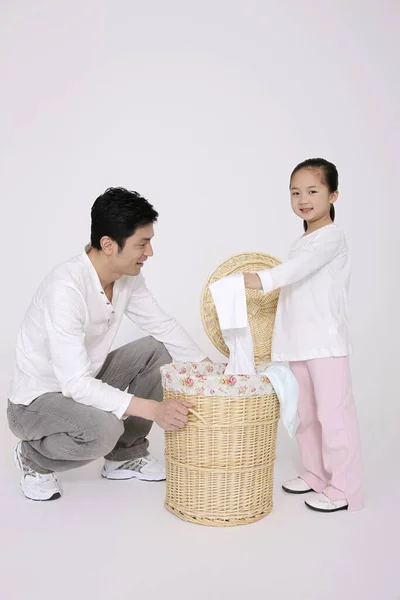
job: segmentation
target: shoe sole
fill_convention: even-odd
[[[311,510],[322,513],[332,513],[345,510],[348,510],[348,505],[345,505],[345,506],[333,509],[323,509],[315,507],[307,503],[307,501],[305,501],[304,504]]]
[[[18,444],[14,451],[14,460],[17,467],[20,470],[21,474],[20,487],[24,497],[34,502],[51,501],[61,498],[61,493],[57,492],[52,495],[51,497],[47,498],[34,498],[29,496],[24,492],[22,483],[23,475],[23,467],[22,467],[18,452]]]
[[[282,490],[289,494],[296,495],[301,495],[309,493],[313,491],[312,488],[311,488],[307,490],[299,491],[295,491],[288,488],[283,485],[282,486]]]
[[[54,494],[49,498],[41,498],[43,499],[32,498],[26,495],[24,491],[22,490],[23,495],[28,499],[35,502],[46,502],[55,500],[61,498],[61,494],[58,492]]]
[[[152,482],[163,481],[167,480],[165,475],[161,477],[156,477],[156,476],[152,478],[139,473],[128,472],[126,473],[116,471],[107,473],[107,472],[103,470],[102,475],[103,478],[116,481],[117,480],[121,480],[139,479],[137,480]]]

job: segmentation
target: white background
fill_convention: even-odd
[[[222,0],[184,1],[89,0],[79,1],[2,0],[0,33],[1,129],[1,236],[2,240],[0,390],[5,410],[18,325],[38,284],[54,265],[80,252],[89,237],[90,209],[95,198],[109,186],[123,186],[143,193],[160,213],[153,257],[143,273],[162,307],[173,313],[213,358],[217,357],[203,330],[199,310],[200,289],[210,273],[223,260],[242,251],[263,251],[284,259],[292,240],[301,233],[302,223],[290,212],[288,188],[290,172],[299,161],[320,155],[338,164],[341,194],[336,206],[337,222],[347,233],[353,261],[352,295],[353,375],[364,448],[368,509],[356,516],[334,516],[323,533],[319,516],[293,512],[292,503],[278,495],[275,512],[260,525],[222,533],[182,524],[162,511],[162,492],[148,492],[154,500],[157,527],[170,529],[168,541],[180,530],[185,543],[172,549],[184,556],[194,534],[205,560],[208,535],[219,556],[228,556],[232,567],[236,555],[258,547],[257,558],[273,559],[281,552],[280,568],[296,573],[305,557],[301,547],[285,568],[292,531],[308,540],[307,548],[316,547],[324,539],[331,553],[327,562],[318,566],[327,587],[324,593],[299,571],[290,588],[274,562],[270,583],[264,580],[262,561],[249,582],[246,575],[233,584],[219,582],[215,563],[213,568],[215,598],[272,590],[273,599],[300,592],[299,599],[378,598],[389,600],[400,597],[388,556],[377,549],[389,544],[387,534],[400,531],[395,495],[398,488],[399,424],[398,362],[399,222],[399,1]],[[44,525],[45,508],[25,504],[18,490],[18,480],[11,461],[12,437],[1,418],[3,479],[8,484],[4,512],[9,551],[20,555],[19,543],[29,544],[30,561],[7,571],[7,600],[25,598],[46,562],[35,550],[35,535],[45,544],[53,528]],[[140,487],[143,498],[133,535],[142,534],[138,555],[130,555],[128,561],[155,559],[147,568],[142,584],[153,598],[175,580],[173,563],[165,565],[166,546],[154,556],[146,493]],[[105,555],[97,555],[90,543],[99,527],[92,510],[87,513],[89,570],[79,570],[81,590],[116,600],[133,597],[117,574],[129,557],[122,551],[107,577],[111,592],[87,575],[95,563],[107,562],[109,548],[108,515],[101,515]],[[66,475],[66,483],[74,488],[73,511],[89,510],[105,491],[91,468]],[[291,475],[293,447],[283,436],[278,445],[277,473]],[[340,578],[329,571],[351,539],[355,541]],[[66,496],[51,511],[58,523],[72,514]],[[141,334],[129,322],[119,334],[119,344]],[[23,568],[28,581],[23,589],[15,585],[17,568]],[[340,523],[346,542],[328,540],[338,530],[332,523]],[[55,579],[63,576],[62,560],[50,569]],[[368,554],[352,569],[352,561],[362,547]],[[374,581],[386,580],[387,596],[372,585]],[[154,432],[154,445],[162,454],[162,436]],[[359,568],[358,593],[349,584]],[[106,510],[114,514],[112,502],[121,502],[119,489]],[[62,539],[54,539],[54,553],[65,548]],[[266,546],[271,529],[276,537],[272,545]],[[96,487],[84,489],[86,478]],[[151,575],[162,566],[160,579]],[[366,541],[356,536],[369,531]]]

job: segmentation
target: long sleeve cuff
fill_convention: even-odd
[[[115,416],[119,419],[122,420],[128,407],[132,399],[132,395],[125,392],[126,398],[116,410],[112,411]]]
[[[264,294],[268,294],[274,290],[274,285],[272,276],[269,270],[270,269],[268,269],[257,272],[262,284],[262,291]]]

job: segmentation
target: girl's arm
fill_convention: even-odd
[[[271,269],[267,269],[254,274],[244,273],[245,287],[249,289],[256,289],[261,290],[266,294],[271,292],[276,289],[298,282],[314,273],[334,259],[341,250],[343,242],[343,235],[339,229],[333,229],[329,236],[324,235],[317,238],[298,255]]]

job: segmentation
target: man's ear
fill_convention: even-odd
[[[115,242],[108,236],[103,236],[100,241],[100,244],[101,248],[106,255],[110,257],[113,252],[113,250]]]

